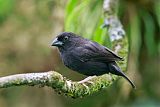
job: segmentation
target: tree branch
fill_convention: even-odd
[[[112,41],[120,39],[122,39],[125,34],[125,30],[124,32],[123,27],[117,16],[117,12],[118,8],[117,10],[118,6],[118,1],[120,0],[104,0],[103,7],[105,19],[104,23],[102,27],[106,27],[108,28],[108,32],[111,40]]]
[[[6,88],[16,86],[28,85],[29,86],[36,86],[34,85],[46,86],[50,87],[54,89],[59,93],[62,93],[73,98],[83,97],[84,96],[89,95],[98,91],[110,85],[115,79],[110,75],[105,75],[98,77],[92,78],[94,79],[89,80],[90,82],[81,83],[75,82],[72,81],[67,79],[60,74],[54,71],[48,71],[50,72],[39,73],[35,73],[19,74],[3,77],[0,78],[0,88]]]
[[[86,96],[94,93],[98,91],[111,85],[118,77],[114,75],[110,74],[107,74],[100,76],[95,77],[85,82],[81,83],[72,81],[66,78],[60,74],[54,71],[48,71],[50,72],[37,73],[33,73],[19,74],[3,77],[0,78],[0,88],[6,88],[16,86],[24,86],[22,85],[33,86],[38,85],[42,86],[46,86],[50,87],[54,89],[58,92],[74,98],[78,98]],[[124,71],[126,70],[127,62],[128,44],[127,38],[123,36],[122,37],[118,39],[111,39],[112,41],[113,46],[113,50],[125,59],[123,62],[120,62],[118,63],[122,70]],[[114,8],[115,8],[116,3],[111,3],[112,1],[117,2],[117,0],[104,0],[104,5],[105,15],[107,11],[107,15],[108,14],[112,16],[116,15],[115,14]],[[115,24],[111,22],[110,25],[111,26]],[[108,20],[108,17],[106,17],[106,20]],[[120,26],[122,29],[121,23]],[[112,28],[116,28],[118,27],[114,27]],[[112,38],[112,34],[111,37]]]

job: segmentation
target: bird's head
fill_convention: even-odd
[[[76,44],[76,40],[79,40],[75,38],[80,38],[80,37],[73,33],[69,32],[63,32],[59,34],[52,42],[51,46],[55,46],[59,48],[62,48],[63,46],[63,48],[72,46],[75,42]]]

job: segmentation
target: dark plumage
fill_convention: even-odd
[[[120,76],[122,76],[129,81],[133,88],[135,88],[135,86],[131,80],[124,74],[118,66],[115,61],[118,61],[123,59],[114,53],[114,52],[107,48],[93,41],[86,39],[82,38],[82,37],[70,32],[64,32],[60,34],[59,34],[56,39],[52,42],[52,46],[57,46],[60,52],[60,55],[64,64],[65,65],[69,68],[82,74],[89,76],[98,75],[96,76],[101,75],[107,73],[111,73]]]

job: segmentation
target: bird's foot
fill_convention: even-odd
[[[93,84],[91,83],[94,83],[88,80],[92,80],[90,79],[97,77],[95,76],[90,76],[78,82],[79,83],[85,83],[85,82]]]

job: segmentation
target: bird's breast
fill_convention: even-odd
[[[76,57],[76,56],[69,53],[70,54],[63,54],[61,55],[63,63],[64,63],[64,65],[73,70],[74,70],[78,71],[76,70],[80,67],[78,66],[82,66],[82,62],[79,60],[80,59]]]

